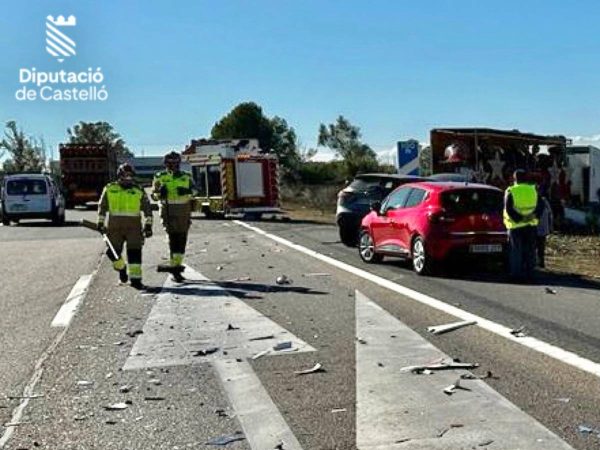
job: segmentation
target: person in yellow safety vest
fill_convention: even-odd
[[[187,241],[189,228],[191,224],[192,196],[194,189],[192,174],[180,170],[181,157],[178,153],[173,151],[164,156],[165,171],[157,172],[153,181],[153,199],[161,201],[161,219],[168,236],[170,255],[170,271],[175,281],[181,282],[185,279],[181,274],[184,270],[183,263]]]
[[[148,238],[152,236],[152,227],[153,219],[151,205],[146,192],[134,182],[135,171],[132,165],[125,163],[118,168],[117,175],[118,181],[107,184],[102,192],[98,208],[98,215],[97,226],[99,231],[106,234],[112,245],[118,257],[116,260],[109,248],[106,253],[113,264],[113,268],[119,272],[120,282],[125,283],[129,280],[132,287],[143,290],[142,277],[142,249],[144,237]],[[124,245],[126,245],[127,257],[127,264],[122,256]],[[144,216],[144,224],[142,229],[142,212]],[[104,224],[108,213],[108,225]]]
[[[532,277],[535,264],[536,250],[537,227],[542,204],[535,186],[526,182],[526,173],[522,170],[515,170],[514,175],[514,184],[505,191],[503,219],[508,232],[509,270],[511,277],[518,280],[524,280]]]

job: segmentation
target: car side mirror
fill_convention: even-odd
[[[379,201],[373,201],[372,203],[371,201],[370,208],[371,210],[376,212],[378,214],[376,215],[381,215],[381,202]]]

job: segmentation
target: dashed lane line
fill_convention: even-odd
[[[451,305],[447,303],[369,272],[320,253],[241,221],[237,220],[232,222],[281,244],[359,277],[418,302],[466,321],[477,321],[476,326],[493,333],[515,343],[536,351],[571,366],[596,376],[600,378],[600,364],[572,352],[530,336],[518,337],[512,334],[513,330],[503,325]]]
[[[74,286],[54,318],[51,324],[52,327],[67,327],[70,323],[81,302],[85,296],[88,288],[93,277],[93,274],[90,274],[81,276]]]
[[[34,365],[34,372],[25,387],[22,395],[23,399],[14,410],[10,423],[12,424],[19,423],[30,400],[36,397],[35,393],[35,389],[42,376],[44,369],[44,364],[53,353],[61,342],[68,331],[71,320],[69,319],[63,327],[50,344],[43,352]],[[73,293],[80,293],[75,297],[79,297],[78,304],[84,298],[87,291],[87,287],[92,280],[96,273],[96,271],[89,275],[82,276],[75,285],[68,297],[66,303]],[[10,426],[5,428],[4,432],[0,437],[0,449],[4,448],[14,433],[15,427]],[[75,309],[72,310],[74,315]]]

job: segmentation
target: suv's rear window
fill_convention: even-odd
[[[6,185],[7,195],[42,195],[47,193],[47,186],[45,180],[23,179],[17,180],[8,180]]]
[[[407,179],[406,180],[387,177],[357,177],[350,183],[349,187],[356,191],[369,191],[377,188],[381,188],[385,196],[386,195],[400,185],[415,180]]]
[[[374,178],[368,177],[370,178],[357,178],[352,181],[349,186],[353,189],[357,191],[365,191],[376,186],[380,186],[382,181],[380,178]]]
[[[503,208],[503,193],[497,191],[485,189],[456,189],[458,190],[447,191],[442,193],[442,205],[447,211],[455,213],[492,212],[500,212]]]

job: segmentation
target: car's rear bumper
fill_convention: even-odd
[[[52,214],[49,210],[44,212],[3,212],[1,216],[5,219],[13,220],[30,219],[52,219]]]
[[[454,256],[492,257],[501,257],[506,250],[507,240],[507,235],[503,232],[494,232],[492,233],[468,233],[450,234],[441,239],[429,239],[430,246],[428,250],[431,257],[437,260],[442,260]],[[480,252],[473,252],[473,245],[480,246],[493,246],[500,251]],[[432,241],[436,245],[431,245]]]

